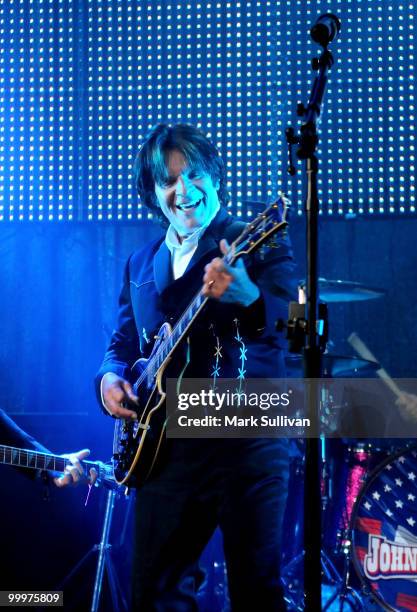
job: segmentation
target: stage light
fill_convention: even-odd
[[[268,201],[280,186],[292,196],[298,214],[304,213],[301,180],[293,186],[285,172],[287,162],[283,131],[294,119],[296,102],[304,99],[312,77],[309,62],[315,48],[306,33],[315,14],[328,8],[324,1],[318,0],[314,8],[289,1],[256,2],[242,6],[241,2],[187,4],[143,1],[135,5],[108,0],[88,0],[80,4],[33,0],[24,14],[20,2],[11,2],[7,12],[0,7],[0,176],[3,220],[132,220],[146,217],[131,185],[131,167],[138,144],[156,121],[185,121],[195,123],[210,132],[221,150],[226,151],[234,210],[244,217],[254,212],[241,205],[249,193]],[[413,137],[415,128],[414,27],[415,3],[394,5],[386,0],[363,0],[353,7],[347,0],[337,0],[333,9],[343,15],[343,34],[335,47],[336,64],[331,73],[321,124],[320,193],[323,214],[415,212]],[[389,185],[389,202],[383,185]],[[18,150],[19,164],[12,158]],[[106,214],[99,206],[106,201]]]

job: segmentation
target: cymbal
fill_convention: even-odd
[[[357,282],[337,280],[329,280],[322,277],[318,279],[319,293],[319,298],[328,303],[360,301],[379,298],[383,296],[386,292],[384,289],[379,288],[369,287]],[[300,282],[299,287],[305,291],[306,281],[304,280]]]
[[[339,378],[347,378],[354,377],[371,378],[375,377],[377,370],[381,367],[378,362],[370,361],[353,356],[343,356],[337,355],[325,354],[322,356],[323,370],[324,377]],[[296,354],[289,354],[286,358],[286,366],[288,376],[296,378],[302,378],[303,366],[303,356]]]

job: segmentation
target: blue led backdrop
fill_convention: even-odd
[[[0,221],[108,221],[144,219],[146,215],[132,187],[131,165],[140,141],[152,125],[159,121],[196,123],[208,132],[219,147],[228,164],[233,211],[246,218],[258,210],[256,202],[270,200],[280,186],[290,193],[300,214],[302,210],[301,181],[292,184],[286,176],[285,126],[296,121],[296,103],[305,100],[313,77],[309,62],[316,50],[307,32],[317,15],[330,9],[342,19],[343,34],[334,46],[336,64],[332,71],[321,126],[321,196],[324,214],[407,214],[415,211],[415,4],[380,0],[347,0],[296,2],[292,0],[239,2],[74,0],[11,0],[0,7]]]

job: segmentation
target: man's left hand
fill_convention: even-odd
[[[232,303],[236,303],[247,307],[259,298],[260,291],[256,284],[250,279],[245,266],[242,260],[239,258],[233,266],[228,265],[220,258],[214,258],[205,268],[205,274],[203,278],[203,285],[202,292],[204,296],[215,298],[223,302]],[[220,248],[223,254],[227,254],[229,250],[229,245],[224,238],[220,243]]]

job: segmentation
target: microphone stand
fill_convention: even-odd
[[[333,56],[327,47],[328,41],[321,43],[323,50],[321,56],[313,60],[312,67],[317,73],[313,83],[311,95],[307,107],[300,103],[296,113],[304,119],[299,136],[295,135],[293,128],[287,128],[286,133],[290,154],[292,145],[298,144],[297,157],[304,160],[307,181],[305,202],[306,222],[307,275],[306,282],[307,297],[305,307],[298,304],[290,305],[289,338],[294,340],[291,350],[295,352],[302,350],[303,356],[304,376],[306,380],[305,399],[306,412],[311,424],[310,437],[306,439],[306,451],[304,497],[304,574],[305,608],[306,612],[316,612],[321,609],[321,512],[320,407],[316,380],[321,377],[322,371],[321,356],[325,343],[325,336],[322,332],[323,327],[327,329],[326,312],[322,307],[318,308],[318,227],[319,205],[317,189],[318,160],[316,154],[318,140],[317,123],[326,86],[328,72],[333,64]],[[295,169],[290,156],[289,174],[294,175]]]

